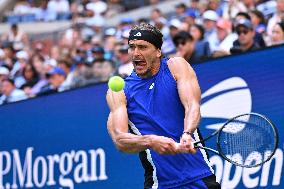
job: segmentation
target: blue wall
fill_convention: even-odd
[[[109,111],[106,104],[105,95],[107,88],[106,84],[100,84],[66,92],[6,105],[0,107],[0,188],[9,188],[17,186],[19,188],[97,188],[102,189],[109,188],[143,188],[143,171],[137,155],[128,155],[117,152],[107,132],[106,127],[107,116]],[[210,159],[213,167],[216,171],[217,179],[222,182],[223,188],[279,188],[284,187],[284,179],[280,177],[283,170],[283,155],[284,91],[284,47],[282,46],[237,56],[225,57],[194,66],[202,91],[202,105],[201,110],[203,119],[200,126],[203,134],[207,135],[216,129],[226,119],[238,114],[252,111],[261,113],[269,117],[277,125],[280,135],[280,144],[275,156],[270,162],[261,167],[252,169],[245,169],[233,166],[214,154]]]
[[[280,47],[270,48],[263,51],[257,51],[238,56],[234,56],[218,59],[195,66],[194,67],[201,86],[202,96],[201,115],[202,113],[201,130],[205,136],[213,131],[228,118],[233,117],[236,115],[248,112],[257,112],[265,115],[273,121],[279,130],[280,138],[279,149],[277,150],[273,160],[261,167],[250,169],[245,169],[233,166],[216,155],[212,155],[210,159],[214,166],[217,179],[222,182],[222,188],[284,188],[284,179],[280,177],[283,172],[283,149],[284,97],[284,46],[278,46]]]

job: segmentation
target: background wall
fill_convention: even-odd
[[[0,188],[41,188],[102,188],[143,188],[143,171],[137,155],[128,155],[120,153],[115,149],[110,138],[107,133],[106,126],[107,116],[109,111],[106,104],[105,95],[107,88],[106,83],[42,97],[7,105],[0,106]],[[279,46],[261,51],[218,59],[194,66],[202,89],[202,105],[201,109],[203,118],[200,126],[204,136],[209,134],[227,119],[238,114],[252,111],[264,114],[268,117],[277,125],[280,135],[279,147],[273,159],[262,167],[251,169],[245,169],[233,166],[214,154],[210,159],[216,172],[217,178],[222,184],[222,188],[284,188],[284,180],[281,176],[283,169],[283,162],[284,84],[284,47]],[[208,147],[214,144],[208,143]]]

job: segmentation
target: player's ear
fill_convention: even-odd
[[[157,49],[157,56],[159,59],[162,55],[161,49]]]

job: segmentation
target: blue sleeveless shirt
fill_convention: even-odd
[[[148,135],[152,134],[171,138],[177,142],[179,141],[184,129],[184,124],[185,110],[180,100],[177,88],[177,84],[170,71],[167,64],[168,59],[165,58],[161,60],[160,68],[157,74],[151,77],[143,79],[136,75],[137,74],[133,71],[131,75],[124,80],[126,84],[124,90],[126,96],[129,121],[130,132],[139,135]],[[199,151],[195,154],[160,155],[151,149],[147,149],[139,154],[142,165],[145,170],[145,188],[157,188],[162,189],[176,187],[195,181],[213,174],[207,158],[206,153]],[[196,131],[193,137],[196,137]]]

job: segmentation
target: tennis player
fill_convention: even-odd
[[[220,188],[220,186],[216,181],[212,168],[209,165],[208,159],[205,152],[198,149],[194,149],[192,143],[200,137],[197,127],[200,119],[200,102],[201,94],[198,82],[195,73],[187,61],[181,57],[177,57],[168,59],[162,57],[161,48],[163,41],[163,36],[159,30],[150,24],[143,23],[135,26],[131,29],[129,39],[129,50],[134,66],[134,70],[130,76],[125,79],[126,84],[124,90],[118,92],[114,92],[110,90],[107,93],[107,101],[110,108],[110,112],[108,120],[108,131],[114,143],[119,150],[126,153],[138,153],[143,167],[145,170],[145,176],[144,189],[211,189]]]

